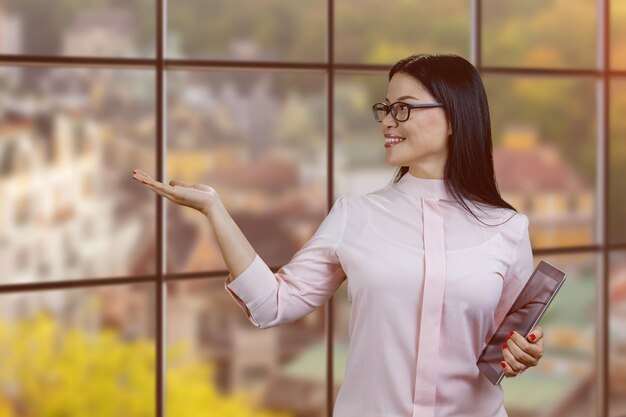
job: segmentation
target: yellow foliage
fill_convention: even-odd
[[[7,401],[3,401],[1,397],[0,399],[0,417],[10,417],[14,414],[12,414],[12,409],[10,405]]]
[[[155,347],[153,341],[141,339],[126,342],[114,331],[107,329],[90,332],[75,328],[63,328],[46,314],[42,313],[14,324],[0,321],[0,351],[2,363],[0,367],[0,417],[17,417],[17,407],[27,411],[19,417],[107,417],[114,416],[137,417],[153,417],[155,413]],[[210,414],[228,417],[289,417],[291,413],[279,413],[256,410],[251,403],[251,397],[243,391],[229,396],[222,395],[212,383],[214,379],[214,367],[188,355],[189,347],[187,343],[170,346],[166,352],[168,367],[166,381],[166,411],[168,416],[183,417],[205,416],[210,409]]]
[[[369,64],[376,64],[393,62],[413,54],[422,49],[417,45],[391,44],[383,41],[379,41],[372,47],[371,51],[365,59],[365,62]]]

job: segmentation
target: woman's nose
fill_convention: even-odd
[[[384,118],[382,122],[383,125],[388,126],[397,126],[397,122],[398,123],[393,117],[390,111]]]

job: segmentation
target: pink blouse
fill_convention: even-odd
[[[258,255],[243,273],[225,287],[256,327],[266,328],[294,321],[322,306],[347,277],[348,298],[351,305],[348,328],[349,344],[344,378],[334,405],[334,417],[505,417],[501,385],[493,386],[479,371],[476,362],[484,347],[501,322],[534,269],[527,216],[509,209],[496,208],[465,201],[484,224],[478,221],[450,196],[442,179],[424,179],[406,173],[399,181],[364,195],[341,195],[309,241],[274,274]]]

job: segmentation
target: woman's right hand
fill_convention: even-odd
[[[133,172],[132,178],[145,185],[151,190],[177,204],[189,207],[198,210],[206,216],[211,208],[220,201],[218,193],[211,187],[203,184],[191,185],[186,184],[180,181],[173,180],[167,185],[153,179],[148,174],[136,168]]]

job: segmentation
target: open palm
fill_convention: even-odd
[[[208,211],[219,199],[218,193],[211,187],[207,185],[199,184],[190,185],[179,181],[173,180],[167,185],[153,179],[148,174],[136,168],[133,172],[132,178],[143,184],[159,195],[164,197],[177,204],[193,208],[201,212],[206,215]]]

